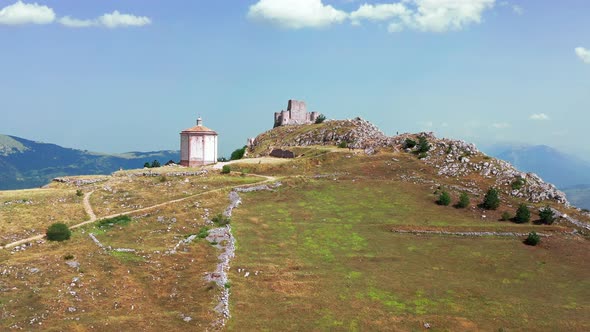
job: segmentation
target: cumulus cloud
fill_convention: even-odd
[[[296,29],[308,27],[314,28],[327,26],[349,20],[353,25],[357,25],[364,21],[383,21],[388,23],[388,32],[398,32],[408,28],[427,32],[445,32],[451,30],[460,30],[471,24],[481,23],[483,14],[486,10],[493,8],[496,0],[400,0],[391,3],[371,4],[361,4],[357,10],[348,13],[325,4],[320,0],[260,0],[249,8],[248,17],[273,22],[284,27]]]
[[[49,7],[35,3],[25,3],[20,0],[13,4],[0,9],[0,24],[11,25],[38,24],[48,24],[56,22],[56,15],[53,9]],[[115,10],[111,13],[105,14],[95,19],[79,19],[68,16],[61,17],[57,22],[66,27],[79,28],[98,26],[112,28],[134,26],[143,26],[151,23],[151,19],[147,17],[121,13]]]
[[[249,18],[269,21],[280,26],[293,29],[325,27],[337,23],[343,22],[349,16],[345,11],[338,10],[331,6],[323,4],[322,0],[261,0],[249,7],[248,16]]]
[[[53,22],[56,16],[52,8],[34,3],[27,4],[19,0],[13,4],[0,9],[0,24],[11,25],[36,24],[48,24]]]
[[[575,48],[575,50],[576,55],[585,63],[589,63],[590,65],[590,50],[586,49],[582,47],[579,47]]]
[[[418,29],[425,31],[436,32],[444,32],[450,30],[459,30],[472,23],[480,23],[482,19],[482,15],[484,11],[494,6],[495,0],[413,0],[417,7],[414,17],[414,22]]]
[[[67,27],[78,28],[88,27],[95,26],[96,22],[92,20],[84,20],[68,17],[70,16],[66,16],[59,19],[59,23]]]
[[[395,3],[391,4],[376,4],[378,5],[365,4],[361,5],[359,9],[349,14],[349,16],[353,23],[357,24],[362,20],[382,21],[397,18],[405,22],[409,22],[411,18],[411,12],[403,3]]]
[[[147,17],[143,16],[138,16],[127,14],[122,14],[116,10],[111,13],[100,16],[97,20],[100,24],[106,27],[111,28],[123,27],[132,26],[143,26],[151,24],[151,19]]]
[[[529,118],[532,120],[549,120],[550,118],[547,114],[543,113],[540,113],[536,114],[532,114]]]

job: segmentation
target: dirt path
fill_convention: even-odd
[[[104,219],[113,218],[119,216],[133,214],[133,213],[142,212],[156,208],[180,202],[204,195],[229,189],[249,186],[257,184],[260,184],[277,181],[277,178],[272,176],[259,175],[255,174],[249,174],[252,176],[263,178],[265,181],[254,183],[235,186],[235,185],[220,188],[178,199],[168,201],[147,207],[143,208],[119,213],[101,217],[99,218]],[[71,229],[76,229],[96,221],[97,217],[94,213],[89,200],[90,196],[93,192],[90,192],[85,195],[83,202],[84,208],[86,212],[90,217],[90,219],[81,223],[68,227]],[[29,242],[43,239],[46,235],[43,234],[34,236],[7,244],[0,249],[8,249]]]

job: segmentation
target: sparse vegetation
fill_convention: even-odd
[[[534,231],[530,233],[529,233],[528,237],[525,239],[524,243],[531,246],[535,246],[541,242],[541,239],[539,235]]]
[[[497,189],[492,187],[487,192],[485,196],[481,206],[485,209],[488,210],[495,210],[500,206],[500,202],[499,193]]]
[[[224,215],[220,213],[220,214],[215,215],[212,219],[212,220],[216,225],[220,226],[224,226],[230,224],[231,220],[231,218]]]
[[[238,160],[243,158],[244,157],[247,146],[242,147],[244,148],[237,149],[233,151],[230,157],[230,160]]]
[[[515,215],[514,220],[517,223],[527,223],[530,221],[531,215],[530,211],[526,204],[520,204]]]
[[[458,203],[456,205],[457,208],[467,208],[470,204],[470,199],[467,193],[463,192],[464,193],[461,193]]]
[[[409,138],[406,138],[405,142],[404,143],[404,148],[408,149],[412,149],[413,148],[417,145],[417,143],[416,141]]]
[[[539,214],[541,223],[549,225],[553,224],[555,220],[555,214],[553,210],[552,210],[550,206],[547,206],[541,210]]]
[[[167,177],[165,175],[161,175],[159,178],[159,182],[164,183],[168,181]]]
[[[216,160],[219,162],[226,162],[229,160],[225,157],[220,157]]]
[[[450,194],[446,191],[442,191],[442,193],[440,194],[438,199],[437,202],[438,205],[447,206],[451,203],[451,198]]]
[[[60,242],[62,241],[69,240],[71,236],[71,232],[67,225],[66,225],[62,223],[54,223],[47,229],[46,234],[48,240],[51,241],[56,241]]]
[[[512,217],[510,213],[506,211],[502,213],[501,217],[501,221],[509,221]]]
[[[207,237],[208,235],[209,228],[207,227],[202,227],[197,235],[198,238],[203,239]]]
[[[76,192],[76,196],[80,197],[84,196],[84,194],[82,190],[81,189],[77,189]]]
[[[428,156],[426,152],[420,152],[418,155],[418,159],[423,159],[427,157]]]
[[[425,136],[421,136],[418,138],[417,151],[420,155],[422,153],[426,153],[431,150],[431,146]]]
[[[348,143],[345,141],[343,141],[338,144],[338,148],[346,148],[348,147]]]
[[[70,254],[66,254],[64,257],[64,260],[70,260],[74,259],[74,255]]]
[[[326,116],[322,114],[320,114],[317,118],[316,117],[315,124],[319,124],[323,123],[326,119]]]
[[[518,178],[512,182],[511,187],[514,190],[520,190],[525,185],[525,181],[521,178],[520,177]]]
[[[229,165],[225,165],[222,167],[221,174],[227,174],[231,173],[231,167]]]
[[[132,218],[127,215],[123,215],[112,218],[104,219],[98,221],[97,223],[97,227],[102,228],[109,228],[114,226],[117,225],[121,226],[126,225],[131,222]]]

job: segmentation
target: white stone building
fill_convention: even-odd
[[[215,131],[203,126],[203,122],[200,116],[197,120],[197,125],[191,128],[184,130],[180,133],[181,141],[181,165],[190,167],[207,165],[216,163],[218,155],[218,135]]]

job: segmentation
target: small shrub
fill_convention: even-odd
[[[231,167],[229,165],[225,165],[222,167],[221,174],[227,174],[231,173]]]
[[[451,197],[449,193],[445,191],[443,191],[440,195],[437,201],[438,206],[439,205],[448,206],[451,202]]]
[[[417,145],[417,142],[407,137],[404,143],[404,148],[412,149],[413,148]]]
[[[224,285],[224,288],[229,289],[231,288],[231,283],[230,282],[226,282]]]
[[[220,157],[216,160],[219,162],[227,162],[228,160],[228,159],[224,157]]]
[[[457,208],[467,208],[470,204],[470,199],[466,192],[462,192],[464,193],[461,193],[458,203],[456,205]]]
[[[74,255],[70,254],[68,254],[64,256],[64,260],[70,260],[74,259]]]
[[[517,223],[528,223],[530,220],[531,215],[529,210],[527,206],[524,204],[520,204],[518,209],[517,210],[514,220]]]
[[[541,239],[539,235],[534,231],[530,233],[529,233],[528,237],[524,240],[524,243],[528,245],[535,246],[541,242]]]
[[[161,177],[160,175],[159,182],[163,183],[168,181],[167,177],[163,175]]]
[[[237,149],[233,151],[230,157],[230,160],[238,160],[243,158],[247,147],[245,145],[243,148]]]
[[[418,158],[421,159],[423,159],[427,157],[428,156],[426,152],[422,152],[418,154]]]
[[[216,225],[220,226],[224,226],[231,223],[231,218],[223,215],[223,214],[220,213],[213,217],[212,220]]]
[[[346,148],[348,147],[348,143],[345,141],[343,141],[338,144],[338,148]]]
[[[497,189],[493,188],[489,188],[489,189],[484,198],[484,200],[481,205],[484,209],[489,210],[495,210],[500,206],[500,202],[499,193]]]
[[[47,229],[46,234],[48,240],[53,241],[59,241],[59,242],[70,239],[71,235],[71,232],[67,225],[66,225],[62,223],[54,223]]]
[[[80,189],[79,188],[76,192],[76,196],[80,197],[84,196],[84,194],[82,190]]]
[[[581,211],[585,213],[586,213],[590,212],[590,210],[586,208],[583,208]]]
[[[504,221],[509,221],[511,218],[511,214],[508,212],[503,212],[501,216],[501,220]]]
[[[518,190],[522,189],[522,188],[525,184],[524,180],[521,178],[517,178],[516,180],[512,182],[511,186],[513,190]]]
[[[197,235],[198,238],[203,239],[207,237],[208,235],[209,228],[207,227],[202,227]]]
[[[486,155],[482,157],[484,158],[482,159],[486,160],[490,160],[491,158],[491,157]]]
[[[326,116],[322,114],[320,114],[317,118],[316,117],[315,124],[319,124],[323,123],[326,119]]]
[[[555,220],[555,214],[552,209],[548,206],[545,207],[545,208],[540,211],[540,219],[543,224],[552,225]]]
[[[145,162],[144,164],[144,168],[151,168],[151,164],[149,162]]]
[[[158,160],[154,160],[151,164],[151,168],[157,168],[161,166],[160,162]]]
[[[417,148],[418,146],[417,152],[420,153],[428,153],[426,152],[430,151],[431,147],[425,136],[420,136],[418,139],[418,143]]]

